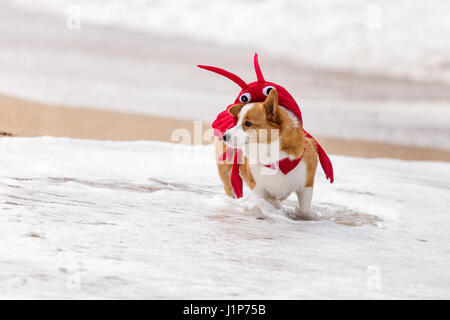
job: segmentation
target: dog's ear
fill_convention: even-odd
[[[278,123],[279,118],[278,113],[279,108],[278,97],[277,93],[275,89],[271,89],[266,99],[263,104],[263,108],[264,107],[266,112],[266,116],[268,120],[273,122]]]
[[[245,104],[239,103],[241,104],[232,105],[228,110],[228,112],[232,115],[236,117],[238,116],[241,110],[244,105]]]

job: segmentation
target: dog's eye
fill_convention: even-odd
[[[272,89],[276,89],[272,86],[267,86],[263,88],[263,93],[266,97]]]
[[[247,122],[246,120],[244,124],[246,125],[244,126],[250,127],[254,124],[253,123],[247,120]]]
[[[250,101],[251,97],[250,93],[244,93],[239,97],[239,101],[243,103],[248,103]]]

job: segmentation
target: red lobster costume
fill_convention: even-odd
[[[220,68],[210,66],[198,65],[198,67],[214,72],[226,77],[234,82],[242,88],[233,104],[228,106],[225,111],[220,112],[212,125],[214,129],[214,134],[221,140],[223,134],[229,129],[235,126],[237,122],[237,118],[228,113],[228,110],[232,105],[240,103],[259,102],[265,101],[269,88],[275,88],[277,92],[279,100],[279,104],[293,112],[298,118],[303,126],[301,113],[298,105],[294,99],[285,88],[274,83],[266,81],[263,76],[258,61],[258,56],[255,52],[254,61],[254,66],[257,78],[257,81],[248,84],[236,75]],[[317,144],[319,160],[327,178],[331,184],[334,180],[332,163],[322,147],[309,133],[303,130],[305,136],[314,140]],[[243,194],[243,184],[242,179],[239,174],[239,166],[238,162],[239,152],[236,152],[234,157],[233,166],[231,174],[231,184],[237,198],[241,198]],[[234,154],[228,150],[219,158],[222,160],[226,159],[229,154]]]

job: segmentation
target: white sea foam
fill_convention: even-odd
[[[16,0],[10,1],[33,10],[44,10],[66,16],[70,7],[75,6],[80,9],[82,22],[106,25],[120,25],[161,34],[180,35],[214,42],[219,44],[243,46],[283,56],[299,62],[321,67],[367,73],[380,73],[429,81],[436,80],[450,82],[450,2],[437,0],[424,1],[418,0],[389,1],[385,0],[329,0],[307,1],[283,0],[273,1],[256,1],[164,0]]]
[[[448,211],[450,163],[414,162],[385,159],[366,159],[332,156],[336,177],[334,184],[327,183],[320,168],[317,173],[312,209],[320,215],[321,221],[297,221],[289,219],[273,208],[256,205],[247,188],[244,192],[247,199],[235,200],[225,197],[215,165],[212,146],[179,146],[157,142],[106,142],[43,137],[39,138],[0,138],[0,259],[0,298],[132,298],[175,299],[210,298],[224,299],[389,298],[450,298],[449,233],[450,216]],[[205,155],[197,160],[180,163],[178,158],[171,156],[175,148]],[[297,204],[294,195],[283,203],[287,212]]]

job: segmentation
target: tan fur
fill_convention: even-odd
[[[218,172],[223,184],[225,192],[228,196],[233,197],[234,194],[232,188],[230,180],[233,161],[235,153],[234,151],[232,158],[221,161],[217,161]],[[244,182],[253,190],[255,183],[249,167],[249,161],[247,157],[245,157],[245,163],[239,167],[239,173]],[[216,139],[215,142],[215,149],[216,159],[218,159],[225,151],[227,147],[223,142]]]
[[[249,165],[249,160],[246,156],[244,165],[241,165],[239,169],[239,171],[240,175],[249,188],[253,190],[253,189],[255,186],[255,181],[251,173],[251,171]]]
[[[239,103],[241,104],[238,104],[231,106],[228,110],[229,113],[235,117],[236,117],[240,114],[239,113],[244,105],[245,104]]]
[[[215,153],[219,175],[223,184],[225,192],[228,196],[233,197],[234,194],[232,188],[230,180],[232,167],[232,159],[226,159],[225,161],[221,161],[217,160],[225,151],[228,147],[221,141],[215,138]]]
[[[305,187],[313,187],[315,174],[318,162],[317,147],[316,143],[313,139],[307,138],[305,140],[306,147],[305,152],[302,159],[305,163],[307,168],[307,180],[305,184]]]

